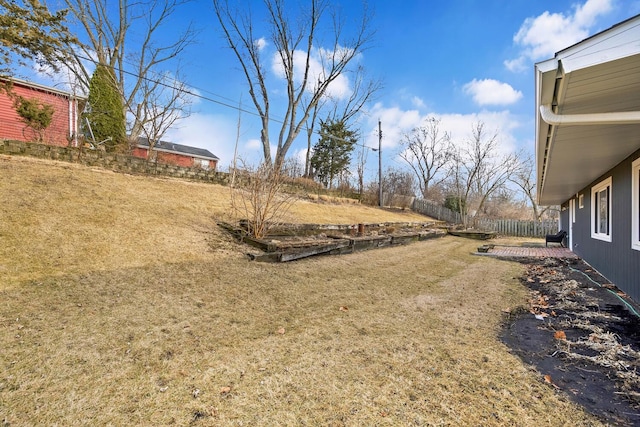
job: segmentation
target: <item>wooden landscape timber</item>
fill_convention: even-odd
[[[217,224],[229,232],[240,241],[248,244],[262,251],[262,253],[248,253],[247,256],[252,260],[266,262],[285,262],[317,255],[338,255],[391,246],[410,244],[414,242],[445,236],[446,232],[441,229],[427,228],[432,227],[434,223],[399,223],[344,225],[317,225],[314,233],[312,224],[292,225],[290,229],[284,226],[279,230],[277,235],[271,235],[264,239],[258,239],[248,235],[245,220],[239,227],[223,222]],[[291,229],[304,230],[300,235],[292,233]],[[367,235],[364,230],[373,234]],[[333,231],[329,235],[326,231]]]
[[[470,230],[459,230],[447,229],[447,233],[458,237],[462,237],[469,238],[479,240],[486,240],[494,238],[497,236],[497,233],[492,231]]]

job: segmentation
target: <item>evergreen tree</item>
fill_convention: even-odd
[[[320,122],[320,129],[321,137],[314,147],[310,163],[315,175],[324,186],[328,188],[332,188],[334,179],[347,171],[351,160],[351,154],[357,141],[357,132],[349,129],[343,121],[326,120]]]
[[[103,143],[107,151],[126,151],[127,147],[126,128],[126,121],[124,110],[123,99],[117,88],[115,76],[112,69],[103,65],[98,65],[90,81],[89,89],[87,117],[96,143]]]
[[[57,69],[59,63],[64,57],[64,46],[68,44],[74,44],[76,40],[68,31],[65,24],[66,11],[50,12],[46,5],[41,4],[38,0],[26,0],[19,2],[12,0],[0,0],[0,75],[11,75],[12,59],[17,59],[17,63],[21,65],[29,65],[34,58],[40,65],[47,64]]]

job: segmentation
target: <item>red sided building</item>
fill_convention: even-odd
[[[149,142],[147,138],[140,137],[132,152],[133,156],[151,160],[160,163],[171,164],[184,167],[197,168],[208,170],[216,170],[219,158],[206,149],[194,147],[162,141],[158,141],[149,154]]]
[[[58,146],[78,146],[79,123],[82,105],[86,101],[85,97],[75,95],[65,91],[17,79],[10,79],[10,89],[12,93],[27,99],[35,99],[45,104],[52,105],[54,112],[50,126],[43,133],[43,143]],[[29,142],[36,142],[39,136],[24,123],[16,111],[13,98],[4,90],[0,90],[0,139],[15,140]]]

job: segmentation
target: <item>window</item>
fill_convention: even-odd
[[[584,194],[579,194],[578,201],[579,209],[585,208],[584,207]]]
[[[640,159],[636,159],[632,164],[632,213],[631,211],[632,219],[632,249],[640,250]]]
[[[593,214],[591,228],[591,237],[597,239],[611,242],[611,194],[612,192],[611,177],[610,177],[591,188],[591,210]]]
[[[208,170],[210,165],[209,162],[209,160],[204,159],[200,159],[194,158],[194,166],[206,170]]]

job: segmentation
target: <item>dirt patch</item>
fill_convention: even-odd
[[[640,325],[639,308],[623,293],[581,260],[571,259],[516,259],[528,267],[522,281],[530,289],[529,308],[509,313],[501,338],[523,361],[536,367],[545,382],[608,423],[616,425],[640,425]]]

